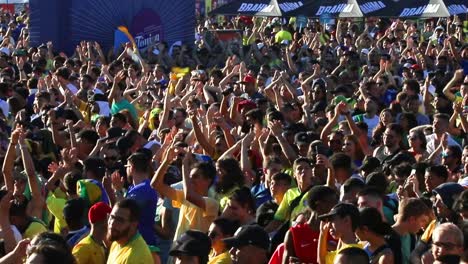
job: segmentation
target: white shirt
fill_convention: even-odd
[[[436,136],[433,132],[433,134],[426,136],[427,145],[426,146],[427,152],[430,154],[432,154],[438,146],[439,142],[436,144]],[[447,133],[446,133],[448,140],[448,145],[451,146],[456,146],[460,147],[460,145]],[[438,164],[441,162],[441,155],[434,160],[435,163]]]
[[[71,83],[68,83],[70,84],[66,84],[68,85],[66,86],[68,90],[69,90],[75,95],[77,94],[78,90],[78,88]],[[65,91],[62,86],[61,88],[60,86],[60,90],[63,96],[64,95],[65,97]]]
[[[13,232],[15,240],[17,243],[22,240],[22,238],[21,234],[17,228],[15,227],[17,226],[11,225],[11,228]],[[3,238],[3,233],[1,229],[0,232],[0,237]]]

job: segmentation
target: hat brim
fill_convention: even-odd
[[[336,212],[333,212],[329,213],[318,216],[318,219],[322,221],[331,219],[332,218],[336,216],[337,214]]]
[[[222,240],[226,245],[227,247],[232,248],[230,247],[239,248],[241,246],[243,246],[247,244],[243,243],[238,239],[234,237],[230,237],[232,238],[227,238]]]

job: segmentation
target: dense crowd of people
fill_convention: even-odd
[[[72,55],[56,50],[51,42],[35,47],[29,44],[28,15],[0,12],[0,155],[2,162],[0,201],[0,263],[208,263],[212,264],[247,263],[391,264],[396,263],[468,263],[468,176],[468,22],[459,17],[411,20],[368,18],[361,22],[350,19],[337,19],[336,23],[324,25],[310,18],[306,27],[297,27],[294,18],[235,17],[221,22],[212,17],[201,21],[195,30],[195,43],[153,43],[140,52],[128,42],[117,54],[105,53],[97,42],[83,40]],[[236,32],[229,40],[220,37],[217,30]]]

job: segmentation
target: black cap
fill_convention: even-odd
[[[358,208],[352,204],[346,203],[339,203],[332,208],[329,213],[322,215],[318,216],[320,220],[328,220],[336,216],[344,217],[346,216],[350,216],[352,223],[358,223],[360,216]]]
[[[128,138],[124,137],[120,137],[116,142],[116,145],[119,150],[119,151],[124,152],[130,149],[133,145],[131,142],[129,142]]]
[[[327,106],[327,103],[324,101],[318,101],[320,102],[316,102],[311,109],[311,113],[316,113],[321,111],[325,111]]]
[[[244,246],[250,245],[266,250],[268,250],[270,242],[268,234],[264,229],[257,225],[246,225],[239,228],[235,233],[234,237],[223,239],[223,242],[229,247],[233,247],[238,248]]]
[[[200,231],[194,230],[188,230],[179,237],[175,242],[169,253],[170,256],[196,256],[200,257],[204,260],[207,260],[211,247],[211,241],[209,237],[204,233]]]
[[[366,156],[362,164],[358,169],[360,172],[361,170],[367,173],[370,173],[380,167],[380,162],[377,158],[369,156]]]
[[[450,209],[452,210],[452,207],[456,199],[459,197],[460,193],[464,191],[464,187],[457,183],[452,182],[448,182],[440,185],[433,190],[434,195],[435,194],[439,194],[442,199],[443,203]]]

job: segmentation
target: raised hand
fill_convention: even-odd
[[[115,83],[119,83],[120,82],[126,78],[125,73],[125,71],[123,70],[121,71],[114,77],[114,81]]]
[[[18,142],[21,130],[18,126],[12,133],[11,136],[11,141],[10,139],[11,144],[12,144],[16,145]]]
[[[280,136],[283,130],[282,124],[280,120],[273,120],[268,123],[268,126],[272,132],[274,136]]]
[[[124,177],[121,176],[118,170],[117,170],[113,172],[111,176],[112,188],[117,191],[121,191],[123,188],[125,181]]]
[[[317,154],[316,157],[316,163],[317,165],[321,165],[325,167],[325,168],[329,168],[331,167],[330,164],[329,160],[325,155],[321,154]]]

